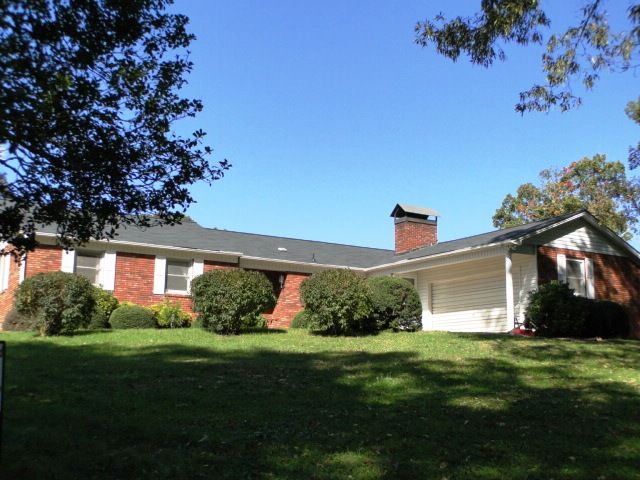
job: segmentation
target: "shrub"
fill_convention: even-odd
[[[312,331],[329,334],[348,334],[371,331],[375,329],[374,323],[371,319],[372,309],[370,294],[370,289],[364,277],[350,270],[340,269],[332,269],[317,273],[304,280],[301,285],[301,298],[310,316],[309,327]]]
[[[131,304],[122,304],[112,312],[109,321],[112,328],[117,329],[140,328],[154,328],[156,324],[154,312],[150,309],[142,306]]]
[[[189,327],[191,324],[191,317],[188,313],[183,311],[179,302],[171,302],[166,299],[163,303],[154,305],[151,308],[155,315],[156,325],[160,328],[178,328]]]
[[[629,335],[630,327],[629,316],[625,307],[612,301],[602,301],[590,300],[587,305],[587,311],[586,326],[584,336],[589,337],[600,337],[605,338],[624,337]]]
[[[580,336],[585,329],[587,309],[584,299],[575,295],[573,290],[565,283],[554,281],[539,285],[538,290],[530,293],[526,314],[526,323],[529,328],[535,329],[536,335],[546,337],[569,336],[575,337]]]
[[[119,306],[119,302],[113,295],[113,294],[98,287],[94,287],[94,295],[95,305],[88,328],[93,329],[102,329],[110,327],[109,320],[111,313]]]
[[[86,278],[71,273],[57,272],[50,272],[37,274],[24,280],[17,289],[15,300],[15,308],[21,314],[34,318],[36,322],[36,329],[43,335],[53,335],[73,332],[79,327],[88,325],[95,304],[94,293],[94,288]]]
[[[608,338],[628,335],[630,327],[628,313],[623,306],[611,301],[602,301],[576,296],[573,291],[567,284],[553,281],[540,286],[537,291],[530,294],[526,315],[527,326],[536,329],[536,335],[547,337],[559,337],[563,336],[580,338],[599,337]]]
[[[394,330],[415,331],[421,329],[422,325],[421,321],[422,307],[418,293],[414,287],[408,280],[395,277],[384,276],[371,278],[367,281],[372,292],[371,296],[373,308],[373,319],[375,320],[377,329],[381,330],[390,328]]]
[[[242,329],[245,330],[262,330],[266,329],[268,324],[266,318],[261,314],[256,315],[249,315],[243,318],[243,322]]]
[[[291,328],[308,329],[310,322],[310,314],[307,310],[303,310],[298,312],[292,320],[290,327]]]
[[[271,282],[260,272],[237,269],[226,269],[207,272],[193,280],[191,287],[194,310],[199,313],[199,320],[204,328],[222,334],[236,334],[256,322],[260,313],[274,306],[276,300]]]
[[[25,315],[21,314],[14,308],[7,314],[1,328],[5,331],[32,331],[36,330],[36,320],[32,317]]]

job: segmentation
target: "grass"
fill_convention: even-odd
[[[139,478],[168,479],[226,478],[295,479],[385,479],[406,478],[447,479],[640,479],[640,343],[633,341],[588,342],[437,333],[391,334],[360,338],[330,338],[311,336],[304,331],[220,337],[196,329],[98,332],[58,338],[39,338],[21,332],[0,335],[8,343],[4,427],[0,479],[118,479]]]

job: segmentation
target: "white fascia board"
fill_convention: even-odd
[[[333,268],[346,269],[355,271],[364,272],[368,270],[361,267],[354,267],[342,265],[326,264],[288,260],[280,259],[267,258],[263,257],[247,256],[242,255],[240,258],[241,260],[256,261],[260,261],[279,264],[292,265],[307,267],[310,267],[316,269],[324,269]]]
[[[495,255],[501,255],[518,244],[512,240],[504,242],[498,242],[486,245],[466,248],[419,258],[403,260],[396,262],[382,265],[365,269],[365,273],[375,273],[385,271],[396,273],[407,273],[425,268],[429,268],[429,263],[433,263],[434,260],[446,258],[450,258],[452,263],[456,262],[456,256],[463,256],[464,254],[484,251],[485,250],[496,249]]]
[[[161,245],[137,242],[124,241],[120,240],[92,240],[91,243],[104,246],[113,245],[119,245],[153,249],[154,250],[165,250],[185,252],[191,252],[205,254],[239,257],[243,256],[242,252],[222,251],[217,250],[199,249],[184,247]],[[48,233],[39,233],[36,235],[49,238],[55,238],[59,235]]]
[[[574,215],[566,219],[564,219],[553,224],[539,229],[534,232],[522,236],[517,239],[517,244],[522,244],[526,240],[532,237],[534,237],[545,232],[556,228],[566,223],[568,223],[582,217],[585,217],[586,212],[582,211],[577,213]]]

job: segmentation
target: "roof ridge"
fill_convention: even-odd
[[[334,242],[323,241],[319,240],[312,240],[300,238],[263,234],[222,229],[214,227],[205,227],[195,222],[200,227],[206,230],[231,233],[245,235],[249,235],[257,237],[263,237],[286,240],[291,240],[312,243],[317,243],[327,245],[332,245],[372,250],[387,252],[392,252],[395,250],[380,248]]]

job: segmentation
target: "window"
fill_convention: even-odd
[[[188,260],[177,260],[167,259],[166,264],[166,279],[165,288],[167,292],[173,292],[186,293],[189,288],[191,266],[192,262]]]
[[[569,286],[575,291],[576,295],[582,296],[586,296],[586,272],[584,259],[574,259],[566,258],[566,280]]]
[[[100,276],[103,256],[101,253],[85,252],[79,252],[76,254],[75,269],[75,273],[88,279],[92,284],[96,285],[100,283]]]

